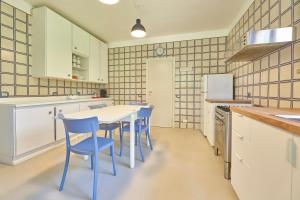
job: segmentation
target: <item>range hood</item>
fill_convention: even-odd
[[[227,58],[226,62],[252,61],[265,55],[293,41],[294,37],[294,32],[293,27],[287,27],[283,28],[280,28],[264,30],[254,31],[249,32],[245,34],[242,38],[242,40],[231,47],[229,51],[226,52],[226,58]]]

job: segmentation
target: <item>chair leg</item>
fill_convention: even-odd
[[[93,167],[94,163],[93,162],[94,158],[92,157],[95,157],[91,155],[90,157],[91,161],[91,168],[93,171]]]
[[[121,158],[122,154],[123,142],[123,133],[121,130],[120,135],[120,150],[119,155]]]
[[[112,153],[112,157],[111,155],[112,159],[113,171],[113,175],[116,176],[116,170],[115,163],[114,150],[114,144],[112,144],[111,149]]]
[[[107,138],[107,130],[105,130],[105,138]]]
[[[139,133],[137,134],[138,138],[138,143],[140,151],[140,154],[142,162],[144,162],[144,156],[141,142],[141,133]]]
[[[109,136],[111,140],[112,138],[112,134],[113,134],[112,130],[109,130]],[[112,148],[110,148],[110,156],[114,155],[112,154],[114,153]]]
[[[150,149],[153,150],[153,148],[151,138],[149,133],[149,129],[146,130],[146,136],[148,137],[146,137],[148,140],[150,145]]]
[[[66,157],[64,169],[63,175],[61,181],[60,188],[59,186],[59,191],[62,191],[64,187],[65,180],[68,168],[70,157],[70,150],[68,149],[67,148]]]
[[[97,193],[98,177],[98,155],[94,155],[93,158],[94,156],[94,173],[93,188],[93,200],[96,200],[97,198]]]

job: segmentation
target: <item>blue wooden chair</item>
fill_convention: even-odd
[[[100,130],[104,130],[105,132],[105,138],[107,138],[107,132],[109,132],[109,137],[112,138],[112,135],[115,129],[120,128],[120,135],[121,133],[121,127],[120,123],[112,123],[108,124],[106,123],[102,123],[100,127]],[[88,107],[91,109],[100,109],[108,106],[105,104],[99,104],[97,105],[92,105]]]
[[[153,150],[152,143],[149,132],[150,125],[149,120],[151,116],[152,111],[154,107],[152,106],[148,107],[150,108],[141,108],[138,115],[138,119],[135,122],[135,127],[136,143],[139,147],[141,159],[144,163],[144,157],[142,145],[141,140],[141,134],[144,133],[146,134],[146,138],[150,139],[149,140],[150,145],[150,149]],[[124,133],[126,132],[130,132],[130,125],[128,124],[124,124],[124,125],[122,128],[120,140],[120,156],[122,156],[123,138]]]
[[[144,103],[136,101],[131,101],[127,104],[130,105],[147,105],[147,103]]]
[[[63,190],[65,180],[68,168],[70,157],[70,152],[83,155],[89,155],[91,159],[91,170],[92,168],[94,173],[93,188],[93,200],[96,200],[97,193],[98,171],[98,156],[99,152],[107,148],[110,148],[111,155],[113,168],[113,175],[116,175],[115,161],[114,154],[114,143],[113,139],[107,138],[97,137],[97,130],[99,130],[99,126],[97,117],[91,117],[93,118],[79,119],[67,119],[63,118],[65,128],[66,138],[66,158],[63,175],[59,189],[59,192]],[[92,133],[92,136],[85,139],[75,145],[71,145],[70,140],[70,133],[79,134],[83,134]]]

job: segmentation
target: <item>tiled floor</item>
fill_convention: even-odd
[[[146,151],[146,160],[144,164],[137,160],[135,169],[129,169],[128,164],[128,139],[126,140],[127,144],[124,155],[121,159],[117,156],[117,177],[111,176],[111,167],[110,158],[107,152],[100,154],[100,175],[98,193],[98,199],[107,200],[166,200],[170,199],[175,200],[236,200],[237,198],[229,182],[223,178],[223,168],[221,157],[215,157],[205,138],[198,131],[183,129],[153,128],[152,132],[154,144],[154,152]],[[53,200],[78,199],[90,199],[92,187],[92,173],[89,167],[89,162],[72,155],[70,169],[66,180],[64,192],[60,192],[57,190],[60,180],[64,163],[65,147],[60,147],[25,162],[17,166],[10,166],[0,165],[0,199]],[[119,151],[118,135],[115,136],[117,143],[116,150]],[[136,158],[139,159],[138,153]]]

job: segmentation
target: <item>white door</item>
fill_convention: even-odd
[[[150,104],[155,106],[154,110],[152,114],[151,122],[153,126],[166,127],[172,127],[173,119],[173,87],[174,67],[174,63],[175,63],[173,58],[157,58],[155,59],[149,59],[147,63],[147,78],[146,82],[147,88],[147,102]]]

